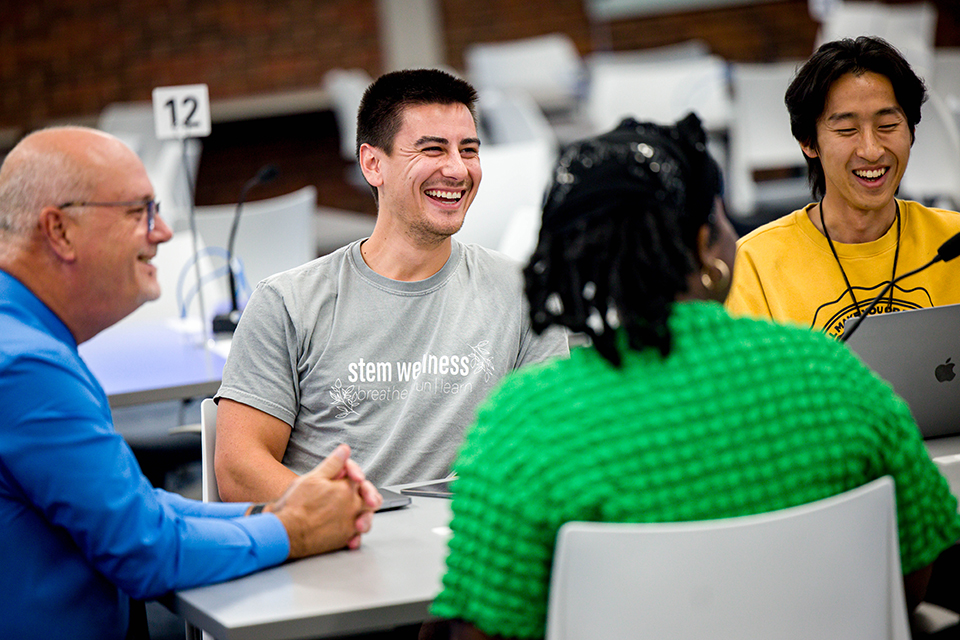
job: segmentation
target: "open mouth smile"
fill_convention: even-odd
[[[463,196],[465,192],[460,190],[455,191],[453,190],[429,189],[424,192],[427,196],[444,204],[455,204],[459,202]]]
[[[860,179],[868,181],[875,181],[880,179],[888,172],[888,168],[887,167],[870,170],[854,170],[853,173]]]

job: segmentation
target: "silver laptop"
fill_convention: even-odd
[[[866,317],[846,343],[873,370],[892,385],[895,391],[907,402],[924,438],[960,435],[960,333],[960,304],[897,312]],[[849,329],[851,320],[844,327]]]

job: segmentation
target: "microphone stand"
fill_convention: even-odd
[[[241,314],[238,305],[236,283],[233,267],[233,250],[243,205],[250,190],[254,187],[271,181],[276,178],[279,172],[275,165],[270,164],[264,166],[250,179],[243,186],[239,196],[228,239],[227,248],[228,281],[231,306],[229,313],[216,315],[213,320],[213,333],[231,333],[235,331]]]

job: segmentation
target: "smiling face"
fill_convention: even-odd
[[[419,243],[432,244],[445,240],[460,229],[467,211],[476,194],[481,178],[478,135],[472,115],[465,105],[458,103],[416,105],[404,109],[402,124],[394,140],[392,154],[366,144],[361,149],[361,166],[367,179],[379,192],[378,217],[388,221],[394,230],[405,234]]]
[[[831,211],[883,212],[891,215],[895,207],[893,200],[909,159],[911,136],[907,119],[896,99],[892,85],[885,76],[870,71],[860,75],[848,74],[839,78],[829,89],[824,110],[816,125],[817,138],[816,147],[803,146],[804,153],[810,157],[819,157],[825,176],[825,204]]]
[[[156,217],[153,232],[148,231],[146,202],[153,198],[153,189],[143,165],[134,153],[120,143],[113,144],[109,140],[93,156],[98,156],[97,185],[88,202],[132,202],[145,204],[129,206],[103,206],[91,205],[64,210],[73,214],[77,268],[82,271],[91,303],[103,309],[105,316],[123,318],[145,302],[159,298],[160,292],[156,268],[151,262],[156,254],[158,245],[170,239],[172,232],[160,216]]]

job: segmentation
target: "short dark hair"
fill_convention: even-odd
[[[715,200],[722,194],[722,176],[718,165],[706,150],[706,136],[698,118],[692,113],[672,127],[628,119],[608,133],[571,144],[561,152],[545,201],[538,244],[524,272],[533,329],[539,333],[554,324],[589,335],[597,351],[615,366],[620,364],[624,336],[628,347],[638,350],[653,346],[665,357],[671,350],[671,336],[667,320],[677,295],[687,290],[688,275],[700,268],[697,246],[698,231],[709,224],[712,240],[716,238]]]
[[[833,84],[845,74],[861,75],[869,71],[884,76],[891,82],[897,102],[905,114],[911,134],[911,144],[915,136],[915,128],[921,117],[921,106],[926,99],[926,87],[897,49],[880,37],[861,36],[854,39],[847,38],[823,44],[800,68],[785,94],[785,102],[790,115],[792,134],[800,143],[814,149],[818,148],[816,125],[825,108],[827,95]],[[825,194],[825,177],[820,159],[807,157],[808,177],[814,198],[819,199]]]
[[[355,152],[359,162],[361,145],[367,144],[385,151],[388,155],[392,153],[394,140],[402,125],[403,112],[407,107],[431,104],[463,104],[468,108],[476,125],[478,120],[476,111],[477,93],[473,86],[454,75],[438,69],[409,69],[387,73],[377,78],[365,91],[358,110]],[[378,198],[377,190],[372,188],[374,199]]]

